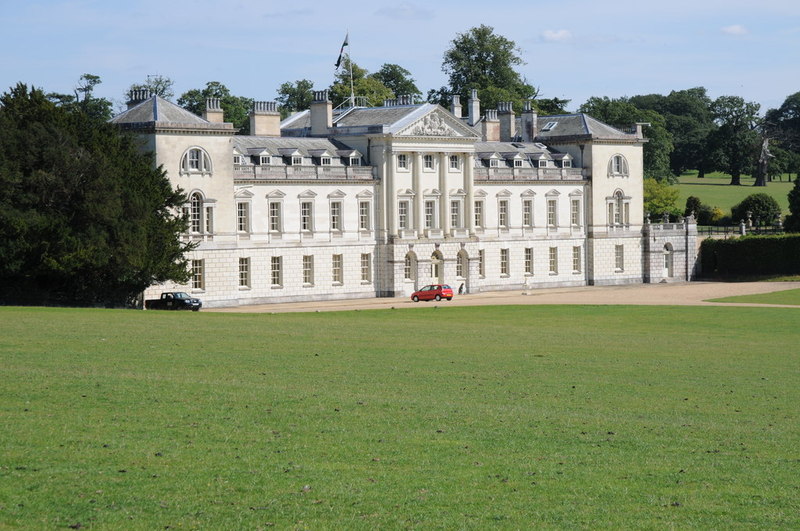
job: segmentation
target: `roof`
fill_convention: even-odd
[[[255,150],[265,149],[272,155],[282,155],[281,151],[290,150],[296,150],[301,155],[305,157],[317,156],[324,151],[333,154],[340,150],[345,150],[349,152],[351,148],[335,140],[316,137],[269,137],[236,135],[232,139],[233,146],[241,153],[251,153]]]
[[[538,116],[538,130],[536,136],[536,141],[551,142],[559,140],[577,140],[575,139],[642,141],[636,134],[627,133],[606,124],[584,113],[575,114],[548,116]],[[549,122],[555,122],[554,126],[547,131],[543,130]]]
[[[129,128],[185,129],[208,130],[232,133],[235,132],[231,123],[210,122],[158,96],[154,95],[111,119],[110,123]]]

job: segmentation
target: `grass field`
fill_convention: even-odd
[[[730,186],[730,176],[722,173],[708,173],[704,179],[697,179],[697,172],[683,174],[679,179],[679,192],[678,207],[684,209],[688,196],[696,196],[705,204],[719,207],[725,215],[730,216],[732,207],[749,195],[756,193],[767,193],[776,199],[784,214],[788,214],[788,192],[794,187],[794,182],[788,182],[788,176],[784,176],[785,181],[775,181],[768,183],[766,187],[752,187],[754,179],[747,176],[742,176],[742,186]]]
[[[277,529],[694,528],[800,528],[800,389],[795,308],[508,306],[420,308],[401,310],[276,315],[0,308],[1,405],[0,528],[193,529]]]
[[[712,299],[713,302],[746,303],[769,304],[791,305],[800,306],[800,289],[786,290],[763,294],[747,295],[727,297],[718,299]]]

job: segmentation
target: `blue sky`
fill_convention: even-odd
[[[441,68],[443,54],[455,36],[483,23],[494,27],[495,32],[516,42],[526,63],[517,69],[545,96],[571,99],[571,111],[592,96],[620,97],[705,86],[710,96],[737,95],[761,104],[763,110],[779,106],[788,95],[800,91],[800,3],[796,0],[677,0],[655,2],[651,0],[536,0],[491,2],[414,0],[333,2],[298,0],[281,2],[258,0],[0,0],[3,28],[0,34],[0,90],[5,91],[20,81],[54,92],[71,93],[82,73],[98,74],[103,82],[95,92],[121,106],[129,86],[155,73],[173,79],[176,98],[188,89],[203,88],[207,81],[221,81],[236,95],[272,101],[281,82],[310,79],[318,90],[331,85],[338,51],[349,29],[352,60],[373,72],[385,63],[396,63],[411,71],[422,92],[447,84]]]

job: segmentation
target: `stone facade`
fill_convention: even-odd
[[[189,254],[193,277],[188,286],[154,285],[143,294],[150,299],[163,290],[181,289],[201,297],[207,307],[319,299],[370,297],[406,297],[427,283],[447,283],[463,291],[536,289],[546,287],[690,280],[697,238],[693,223],[652,225],[643,221],[642,128],[624,133],[581,114],[539,118],[528,106],[518,121],[509,102],[481,116],[476,94],[469,102],[469,116],[462,119],[460,102],[454,101],[453,112],[433,104],[411,104],[408,98],[388,101],[380,108],[352,108],[334,113],[325,91],[316,93],[311,109],[278,123],[274,102],[256,102],[251,116],[251,136],[239,136],[223,118],[217,102],[210,100],[205,118],[197,117],[156,96],[131,100],[128,110],[111,121],[142,136],[144,149],[152,151],[174,185],[187,193],[186,215],[190,218],[190,230],[181,237],[197,245]]]

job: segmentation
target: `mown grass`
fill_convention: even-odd
[[[275,315],[0,308],[1,412],[0,527],[132,529],[219,528],[369,529],[380,528],[800,528],[800,435],[797,406],[800,396],[795,309],[766,308],[533,306],[517,307],[429,307],[409,310]]]
[[[735,303],[777,304],[784,305],[793,305],[800,306],[800,289],[792,289],[762,294],[734,296],[710,300],[714,302]]]
[[[719,207],[725,215],[730,216],[732,207],[740,202],[749,195],[756,193],[765,193],[775,198],[785,215],[789,213],[788,206],[788,194],[795,182],[788,182],[788,174],[783,181],[773,181],[768,183],[766,187],[753,187],[754,178],[747,176],[741,176],[742,186],[729,186],[731,176],[717,172],[708,174],[702,179],[697,179],[697,172],[695,171],[680,176],[678,185],[679,193],[678,206],[683,209],[689,196],[697,196],[704,204],[714,207]]]

